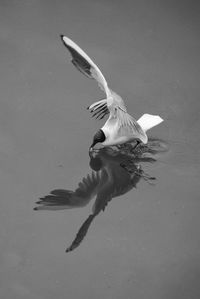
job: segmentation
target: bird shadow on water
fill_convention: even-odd
[[[168,151],[167,143],[159,139],[149,139],[148,145],[140,145],[135,148],[135,144],[128,144],[112,147],[103,148],[93,153],[90,157],[90,167],[93,171],[81,180],[83,181],[78,184],[78,188],[74,191],[62,189],[56,189],[51,191],[49,195],[43,196],[40,200],[36,202],[37,206],[33,210],[61,210],[87,206],[86,205],[94,198],[95,198],[91,213],[81,226],[72,243],[66,250],[66,252],[72,251],[80,245],[86,235],[91,224],[95,217],[102,211],[104,211],[107,205],[113,198],[124,194],[135,188],[141,179],[145,180],[148,184],[155,184],[156,178],[146,173],[143,169],[142,165],[145,163],[155,163],[159,154]]]

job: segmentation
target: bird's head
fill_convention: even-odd
[[[106,137],[103,131],[104,130],[99,129],[101,130],[98,130],[95,134],[93,138],[93,142],[91,146],[90,147],[89,151],[91,152],[96,144],[99,143],[101,143],[105,141]]]

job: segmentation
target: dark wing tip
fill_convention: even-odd
[[[76,68],[87,77],[91,79],[94,79],[91,73],[91,69],[92,67],[90,63],[88,61],[80,51],[78,45],[77,45],[71,40],[67,37],[66,36],[61,34],[60,37],[63,44],[68,50],[70,52],[72,59],[71,61]],[[66,38],[67,40],[64,39]]]
[[[67,46],[64,40],[65,35],[61,34],[60,33],[60,37],[62,42],[65,46]]]
[[[64,35],[62,34],[60,34],[60,37],[63,42],[64,42]]]

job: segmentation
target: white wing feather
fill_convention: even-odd
[[[63,35],[61,35],[61,40],[62,38],[63,43],[67,48],[69,51],[72,57],[72,61],[75,66],[88,77],[95,79],[101,88],[106,94],[107,98],[108,97],[110,96],[110,92],[106,81],[103,75],[98,67],[84,51],[74,42],[69,38]]]

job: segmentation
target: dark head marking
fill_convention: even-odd
[[[91,156],[90,161],[90,168],[91,166],[92,170],[97,171],[99,171],[102,167],[103,164],[100,158],[97,157],[93,158]]]
[[[95,144],[104,142],[106,138],[104,133],[103,130],[99,129],[101,130],[98,130],[94,136],[93,141],[93,142],[90,148],[92,148],[96,145]]]

